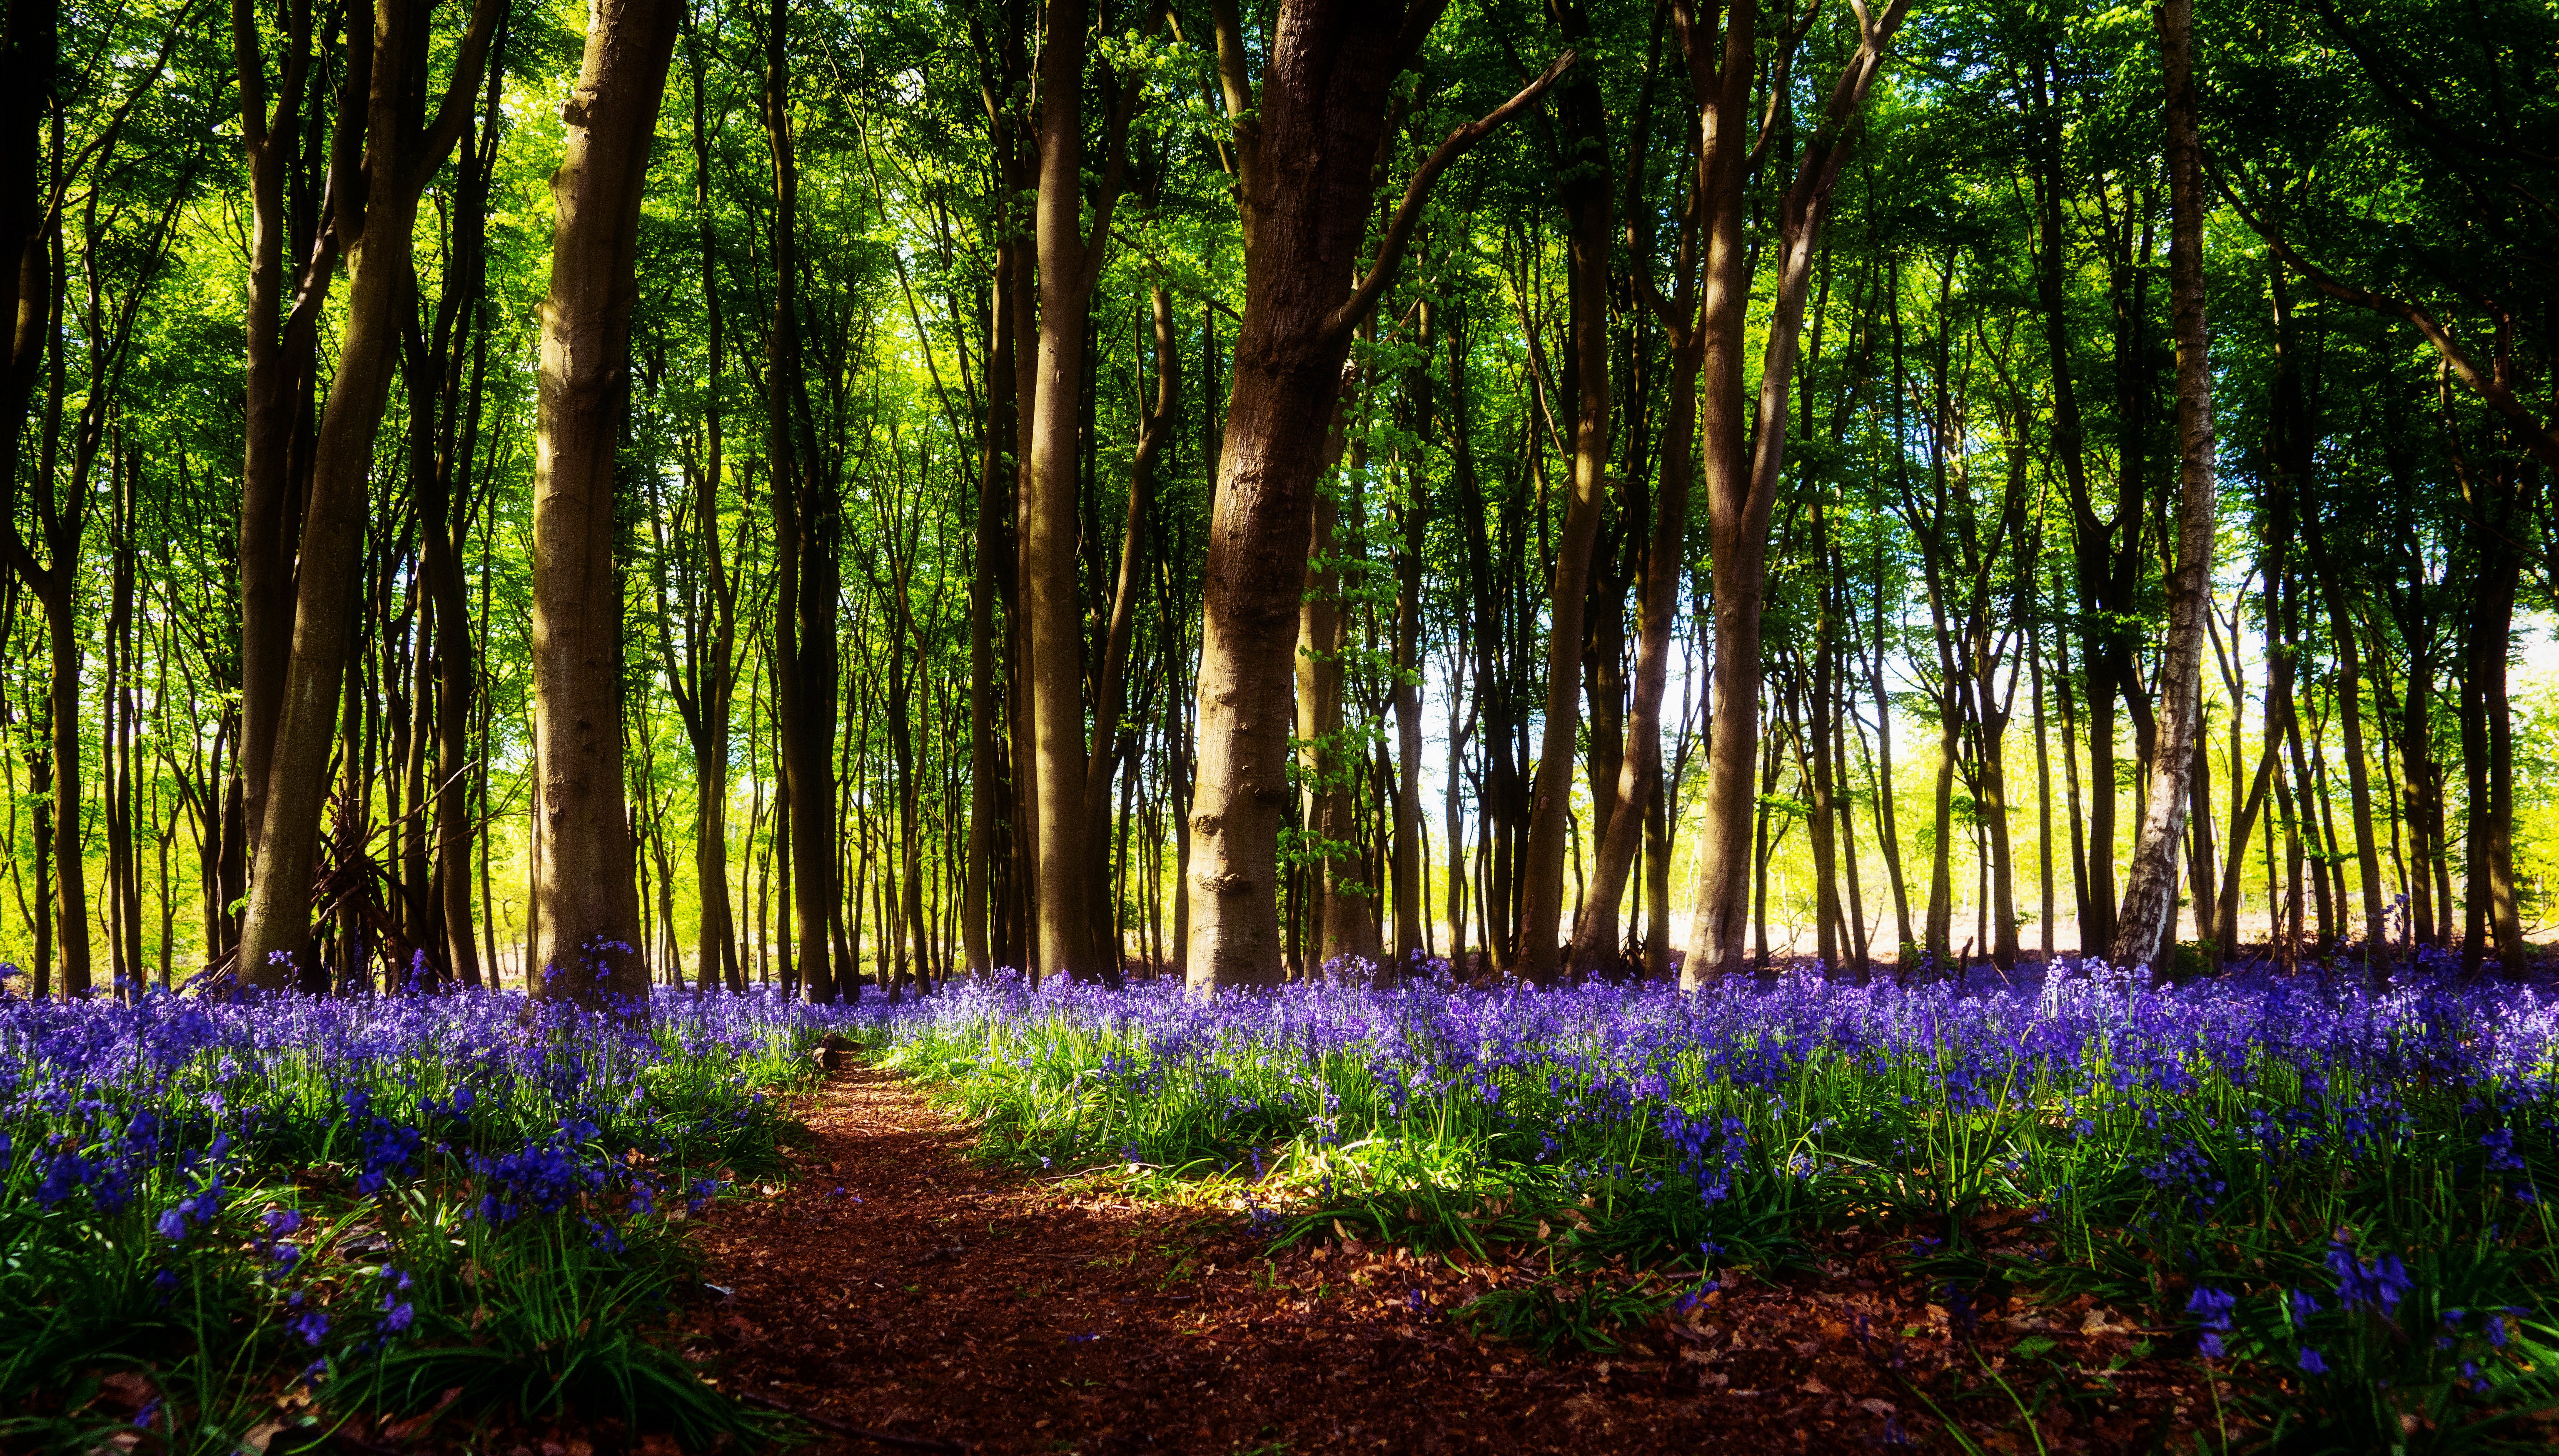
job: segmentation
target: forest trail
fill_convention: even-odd
[[[1098,1453],[1136,1450],[1290,1456],[1356,1451],[1528,1451],[1861,1450],[1926,1440],[1931,1424],[1900,1379],[1948,1369],[1944,1313],[1846,1266],[1820,1290],[1727,1292],[1676,1340],[1655,1329],[1630,1332],[1626,1356],[1538,1361],[1519,1348],[1473,1341],[1448,1315],[1493,1279],[1522,1283],[1529,1269],[1413,1260],[1391,1248],[1297,1247],[1270,1259],[1228,1212],[1187,1210],[988,1170],[969,1160],[970,1129],[896,1077],[866,1068],[832,1076],[801,1111],[815,1137],[802,1176],[729,1203],[705,1220],[706,1280],[732,1291],[689,1316],[724,1354],[723,1387],[868,1433],[826,1441],[824,1453],[906,1449]],[[1847,1325],[1908,1333],[1918,1339],[1853,1339]],[[2111,1449],[2084,1427],[2060,1449]]]

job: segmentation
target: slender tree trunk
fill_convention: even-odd
[[[1149,295],[1156,391],[1152,407],[1141,426],[1132,461],[1120,558],[1103,639],[1093,731],[1084,773],[1084,800],[1088,812],[1086,865],[1107,865],[1112,822],[1111,798],[1127,711],[1127,673],[1132,643],[1157,472],[1178,416],[1179,378],[1169,296],[1159,285]],[[1117,937],[1098,937],[1091,973],[1107,977],[1120,975]],[[1108,875],[1089,884],[1096,929],[1114,919]]]
[[[2172,205],[2172,311],[2177,343],[2181,494],[2176,562],[2169,581],[2169,630],[2159,676],[2159,728],[2151,759],[2147,801],[2128,876],[2111,956],[2118,966],[2158,965],[2178,896],[2177,856],[2188,802],[2187,784],[2200,717],[2201,659],[2216,508],[2214,433],[2204,312],[2205,294],[2201,252],[2204,209],[2192,60],[2192,0],[2168,0],[2161,13]]]
[[[1753,817],[1753,774],[1759,741],[1760,628],[1770,516],[1784,461],[1789,396],[1811,272],[1827,208],[1857,118],[1908,0],[1892,0],[1879,13],[1860,16],[1860,43],[1842,68],[1780,207],[1775,295],[1762,358],[1756,418],[1744,420],[1742,402],[1751,255],[1742,226],[1749,158],[1743,144],[1755,65],[1756,0],[1737,0],[1729,8],[1721,63],[1707,63],[1701,38],[1680,0],[1673,13],[1697,72],[1721,74],[1707,138],[1707,242],[1703,409],[1715,622],[1707,822],[1699,849],[1695,909],[1681,984],[1692,989],[1742,964]]]
[[[989,936],[994,915],[994,861],[1010,797],[999,736],[998,607],[1010,601],[1012,483],[1019,479],[1017,398],[1018,337],[1026,323],[1015,315],[1016,276],[1025,266],[1008,200],[1019,192],[1021,169],[1010,108],[991,101],[990,139],[1009,205],[999,212],[994,276],[987,301],[986,405],[981,441],[970,611],[971,677],[969,703],[971,797],[962,927],[963,951],[973,976],[990,973],[996,958]],[[1007,6],[1005,59],[1017,59],[1018,16]],[[1000,79],[1009,80],[1015,70],[1009,64]]]
[[[1427,951],[1426,855],[1420,789],[1423,736],[1421,680],[1423,559],[1428,509],[1426,484],[1418,464],[1407,472],[1407,498],[1398,507],[1402,537],[1398,558],[1392,698],[1398,733],[1394,802],[1392,891],[1395,921],[1391,964],[1383,969],[1395,978],[1414,971]],[[1421,361],[1407,376],[1413,430],[1426,439],[1432,423],[1431,368],[1436,347],[1434,311],[1427,300],[1421,307],[1416,343]],[[1452,737],[1449,752],[1452,784],[1456,746]]]
[[[285,10],[284,55],[269,108],[266,65],[253,0],[233,0],[231,12],[234,69],[239,82],[250,218],[249,265],[245,303],[246,364],[241,513],[236,547],[240,605],[241,774],[250,854],[259,834],[290,651],[294,588],[292,564],[300,523],[290,512],[295,431],[318,341],[316,315],[333,279],[338,239],[330,232],[318,257],[294,260],[290,285],[295,294],[288,313],[286,179],[302,137],[307,77],[312,57],[310,5],[298,0]],[[361,115],[362,97],[352,87],[342,109]],[[352,57],[358,75],[370,58]]]
[[[344,563],[361,560],[374,449],[414,289],[412,241],[419,195],[470,122],[483,60],[502,0],[478,0],[435,119],[421,132],[408,118],[412,98],[425,84],[430,37],[424,0],[382,0],[370,12],[350,7],[349,51],[368,79],[363,134],[365,186],[336,199],[334,228],[352,262],[338,363],[314,449],[309,497],[300,543],[303,562]],[[310,897],[340,692],[351,651],[356,571],[323,568],[297,572],[291,639],[238,965],[240,980],[258,986],[290,985],[311,954]]]
[[[1551,983],[1564,968],[1558,938],[1566,850],[1572,837],[1571,806],[1593,549],[1605,508],[1612,411],[1607,324],[1613,218],[1606,112],[1595,68],[1584,68],[1560,87],[1558,105],[1560,198],[1567,222],[1568,307],[1575,398],[1571,479],[1548,596],[1550,615],[1545,710],[1525,858],[1516,972],[1533,983]],[[1585,44],[1589,26],[1576,0],[1549,0],[1567,44]],[[1616,906],[1611,894],[1606,927],[1594,933],[1613,943]]]
[[[1665,796],[1661,752],[1661,711],[1668,680],[1672,639],[1681,605],[1680,580],[1684,564],[1703,339],[1692,328],[1685,339],[1674,338],[1660,449],[1660,484],[1638,591],[1638,640],[1627,728],[1627,750],[1615,789],[1618,807],[1598,845],[1589,883],[1569,950],[1569,968],[1580,974],[1614,959],[1619,900],[1638,847],[1653,821],[1653,807]],[[1666,880],[1652,887],[1654,910],[1666,917]],[[1666,874],[1668,847],[1647,848],[1648,864],[1658,861]],[[1674,311],[1687,312],[1686,288]]]

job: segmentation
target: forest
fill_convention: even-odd
[[[2489,1451],[2559,1443],[2559,994],[2547,951],[2559,831],[2559,12],[2546,0],[912,0],[0,1],[0,1450],[671,1456],[675,1450],[1406,1450]]]
[[[11,364],[0,684],[9,897],[0,943],[39,994],[185,982],[520,984],[602,944],[625,981],[917,991],[993,967],[1244,983],[1439,956],[1486,975],[1990,960],[2130,950],[2132,960],[2433,946],[2519,973],[2539,918],[2542,702],[2515,672],[2552,589],[2548,158],[2553,18],[2541,9],[2207,5],[2193,21],[2194,154],[2179,172],[2159,28],[2147,12],[1980,5],[1717,15],[1676,5],[1411,13],[1400,30],[1281,46],[1281,9],[637,6],[638,72],[581,73],[616,9],[290,4],[217,23],[189,4],[12,14],[4,231],[24,238]],[[575,425],[543,402],[572,300],[607,360]],[[1270,90],[1358,64],[1358,113],[1275,111]],[[544,476],[571,441],[610,499]]]

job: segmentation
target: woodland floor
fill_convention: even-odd
[[[2089,1301],[2041,1306],[2012,1297],[1965,1334],[1923,1285],[1896,1277],[1880,1237],[1852,1234],[1824,1249],[1823,1277],[1793,1286],[1750,1283],[1713,1295],[1688,1319],[1621,1332],[1623,1353],[1554,1358],[1472,1338],[1449,1314],[1488,1286],[1533,1283],[1540,1271],[1525,1246],[1496,1263],[1331,1240],[1277,1252],[1232,1213],[1135,1201],[1092,1179],[1040,1180],[994,1171],[969,1158],[972,1130],[902,1080],[865,1068],[836,1074],[805,1102],[801,1176],[726,1203],[702,1222],[708,1300],[687,1313],[689,1343],[716,1347],[722,1387],[803,1413],[829,1433],[815,1453],[916,1450],[1102,1453],[1131,1450],[1302,1456],[1323,1452],[1771,1450],[1953,1449],[1920,1393],[1961,1414],[1972,1438],[1994,1452],[2036,1448],[2017,1405],[1983,1375],[1999,1368],[2037,1413],[2043,1443],[2057,1451],[2140,1450],[2214,1416],[2190,1358],[2130,1359],[2142,1331]]]

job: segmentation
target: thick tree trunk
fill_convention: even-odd
[[[2110,954],[2115,964],[2157,966],[2175,947],[2162,943],[2173,921],[2178,893],[2178,853],[2188,803],[2188,783],[2200,715],[2204,614],[2209,608],[2210,564],[2216,510],[2214,432],[2204,312],[2205,290],[2201,257],[2203,198],[2192,60],[2192,0],[2168,0],[2161,13],[2172,210],[2171,289],[2178,364],[2180,474],[2177,556],[2169,581],[2169,627],[2159,676],[2159,727],[2150,762],[2148,792]]]
[[[624,800],[621,673],[622,592],[615,560],[616,464],[629,404],[629,336],[642,196],[681,0],[594,0],[580,74],[569,96],[563,161],[552,179],[555,218],[550,293],[544,306],[534,485],[532,650],[545,829],[533,887],[543,920],[535,960],[544,972],[536,993],[596,1003],[608,996],[645,1000],[649,979],[640,945],[632,836]]]
[[[1305,565],[1307,519],[1321,467],[1325,420],[1336,397],[1353,328],[1391,277],[1431,182],[1447,164],[1550,84],[1560,64],[1493,114],[1452,134],[1422,168],[1360,287],[1346,300],[1341,289],[1361,254],[1388,90],[1437,16],[1437,0],[1419,0],[1410,11],[1344,0],[1283,0],[1258,110],[1246,76],[1246,43],[1232,7],[1217,7],[1219,69],[1229,114],[1239,120],[1247,288],[1203,577],[1203,631],[1198,691],[1198,779],[1193,800],[1186,981],[1194,991],[1278,981],[1282,967],[1276,841],[1287,801],[1290,659]]]

